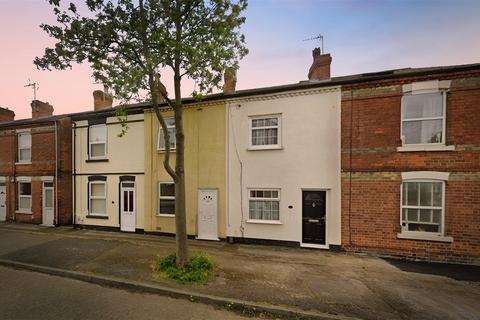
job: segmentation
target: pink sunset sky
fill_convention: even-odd
[[[325,38],[325,50],[333,56],[332,76],[336,76],[398,68],[464,64],[480,62],[480,1],[471,0],[449,1],[442,0],[420,1],[366,1],[250,0],[246,14],[247,20],[243,29],[250,53],[241,63],[238,75],[237,89],[245,89],[292,83],[305,80],[312,60],[311,50],[320,44],[314,41],[301,41],[321,33]],[[42,55],[44,48],[55,43],[38,27],[42,23],[53,23],[55,20],[47,1],[39,0],[0,0],[0,40],[2,44],[0,52],[0,106],[14,110],[18,119],[29,118],[31,114],[30,103],[33,98],[33,89],[24,87],[29,79],[39,83],[40,87],[36,98],[54,105],[56,115],[93,109],[93,90],[102,89],[101,84],[94,84],[88,64],[79,65],[68,71],[40,71],[31,63],[35,57]],[[183,96],[189,96],[194,85],[187,80],[183,85]],[[173,92],[168,76],[164,74],[163,78],[169,92]]]

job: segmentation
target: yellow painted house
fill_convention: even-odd
[[[226,106],[223,98],[218,101],[198,102],[186,99],[184,103],[185,159],[187,232],[189,236],[207,240],[218,240],[226,237],[226,172],[227,168],[226,157],[227,131],[226,122]],[[152,109],[146,109],[144,114],[145,186],[144,203],[145,207],[144,230],[148,232],[171,234],[175,234],[174,195],[174,188],[173,181],[164,168],[163,164],[164,156],[164,143],[158,119]],[[171,133],[171,163],[173,168],[175,163],[175,129],[172,110],[164,108],[162,113],[165,118]]]

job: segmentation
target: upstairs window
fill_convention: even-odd
[[[445,91],[438,91],[440,92],[417,94],[410,94],[402,96],[402,124],[401,129],[402,133],[402,145],[445,144],[445,117],[446,113],[445,102]]]
[[[18,162],[21,163],[27,163],[31,162],[31,133],[29,132],[22,132],[18,133]]]
[[[253,149],[273,149],[281,147],[281,134],[280,129],[281,123],[281,119],[280,115],[269,115],[271,116],[251,117],[250,120],[250,127],[251,131],[250,148]]]
[[[107,128],[106,124],[98,124],[89,126],[89,159],[99,159],[106,158],[107,144]]]
[[[279,210],[280,198],[278,189],[250,189],[249,192],[249,220],[256,220],[279,221]]]
[[[175,183],[159,183],[159,215],[164,215],[171,216],[175,215]]]
[[[176,135],[175,122],[174,118],[166,118],[164,119],[167,125],[167,129],[169,134],[170,148],[170,150],[175,150],[176,148]],[[165,140],[162,127],[160,125],[159,129],[158,136],[157,150],[161,151],[165,151]]]

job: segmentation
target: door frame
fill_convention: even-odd
[[[329,227],[328,221],[330,208],[330,194],[331,188],[301,188],[300,191],[300,218],[299,216],[300,224],[300,247],[310,248],[325,249],[329,249],[328,233]],[[303,216],[303,191],[325,191],[325,199],[326,203],[325,210],[325,245],[319,244],[303,243],[303,220],[302,222]]]
[[[135,181],[131,180],[122,180],[124,181],[120,181],[120,199],[119,203],[120,211],[120,218],[119,222],[120,226],[120,231],[125,232],[135,232],[136,230],[136,210],[137,206],[136,195],[136,185]],[[131,191],[133,191],[133,197],[134,203],[133,210],[134,222],[133,231],[130,231],[122,230],[122,224],[123,218],[122,220],[123,208],[124,208],[123,203],[124,199],[123,194],[124,190]],[[133,183],[133,187],[123,187],[123,183]]]
[[[7,191],[7,182],[5,177],[1,176],[0,179],[0,183],[4,185],[1,186],[5,188],[5,221],[7,221],[8,210],[7,206],[8,202]]]
[[[53,181],[54,180],[46,179],[42,181],[42,225],[50,226],[55,226],[55,185]],[[51,206],[53,216],[52,223],[51,225],[48,225],[44,223],[45,212],[46,194],[46,190],[48,189],[52,191],[52,208]],[[45,185],[46,183],[51,183],[52,185],[53,186],[46,187]]]
[[[200,240],[213,241],[220,241],[219,234],[219,226],[220,228],[219,219],[219,202],[220,192],[219,188],[197,188],[197,205],[196,224],[197,232],[196,239]],[[216,234],[216,238],[212,239],[202,239],[198,237],[199,233],[199,220],[200,198],[200,191],[202,191],[203,190],[207,190],[212,191],[210,190],[216,191],[217,197],[216,205],[217,209],[217,213],[216,222],[217,226],[216,227],[217,231]]]

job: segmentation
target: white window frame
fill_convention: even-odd
[[[20,131],[17,131],[17,145],[18,163],[31,163],[31,156],[32,138],[30,130],[24,130]],[[21,138],[21,136],[29,136],[29,145],[27,146],[21,146],[20,142]],[[22,159],[21,156],[21,150],[29,150],[29,158],[27,159]]]
[[[247,189],[248,195],[248,218],[247,223],[272,224],[282,224],[281,219],[281,189],[279,188],[249,188]],[[278,203],[278,220],[256,219],[251,219],[250,216],[250,201],[277,201]],[[274,198],[273,197],[269,198],[262,197],[260,198],[251,196],[251,191],[275,191],[278,193],[278,197]]]
[[[440,93],[442,96],[442,109],[443,113],[442,116],[411,119],[404,120],[403,102],[401,105],[400,136],[402,145],[396,148],[398,152],[421,151],[455,151],[455,145],[446,145],[447,129],[446,131],[447,113],[447,94],[451,84],[451,80],[433,80],[431,81],[424,81],[408,83],[402,86],[403,96],[411,95],[415,95],[433,93]],[[442,119],[442,141],[437,143],[429,143],[409,144],[405,143],[403,131],[403,121],[437,120]]]
[[[169,214],[161,213],[160,210],[160,203],[162,199],[167,200],[175,200],[175,196],[162,196],[161,193],[161,185],[165,184],[172,185],[175,187],[175,183],[171,181],[162,181],[158,183],[158,195],[157,214],[158,216],[167,217],[175,217],[175,214]]]
[[[31,181],[17,181],[18,202],[18,210],[15,212],[21,213],[30,214],[33,212],[31,211],[32,205],[32,185]],[[30,184],[30,195],[21,195],[20,192],[21,188],[21,184]],[[20,208],[21,198],[25,198],[29,199],[30,205],[30,207],[28,208]]]
[[[108,134],[108,128],[106,124],[96,124],[94,125],[90,125],[88,128],[89,131],[88,136],[89,159],[95,160],[96,159],[106,159],[107,157],[108,152],[107,148]],[[101,126],[105,127],[105,138],[104,140],[94,141],[91,140],[91,131],[90,133],[91,128],[97,127],[101,127]],[[92,145],[96,145],[98,144],[104,144],[105,146],[105,154],[102,156],[92,156]]]
[[[164,151],[167,149],[164,147],[160,147],[160,139],[164,139],[163,134],[162,136],[163,130],[162,132],[162,127],[159,123],[159,127],[157,139],[157,151]],[[174,133],[177,133],[176,132],[176,129],[174,117],[165,117],[164,119],[166,122],[167,126],[167,130],[171,129],[175,129]],[[174,138],[173,139],[174,147],[172,147],[171,146],[170,151],[175,151],[176,149],[176,136],[175,134],[172,135],[174,136],[170,135],[170,139]],[[173,120],[173,124],[168,125],[168,121],[172,120]]]
[[[446,145],[446,91],[439,91],[441,92],[423,93],[420,95],[433,94],[440,94],[442,97],[442,116],[426,117],[414,118],[404,119],[404,111],[403,100],[402,98],[401,111],[401,136],[402,146],[423,146],[442,145]],[[442,138],[441,142],[433,143],[406,143],[405,138],[403,132],[403,126],[404,122],[426,121],[429,120],[442,120]],[[408,96],[413,96],[413,94],[407,94],[401,98]]]
[[[400,228],[401,232],[397,234],[397,238],[404,239],[425,240],[445,242],[452,242],[453,238],[445,235],[445,230],[446,210],[445,205],[446,185],[449,175],[448,173],[438,172],[419,171],[417,172],[406,172],[402,173],[402,180],[400,186],[400,209],[399,214]],[[422,183],[420,182],[429,183],[442,183],[442,200],[441,207],[434,207],[432,202],[432,206],[412,206],[407,204],[403,205],[403,183],[409,183],[407,182]],[[441,210],[440,232],[414,231],[410,231],[403,226],[403,222],[402,213],[404,208]]]
[[[94,216],[108,216],[108,212],[107,207],[108,203],[107,202],[107,182],[105,181],[93,180],[95,181],[89,181],[88,184],[88,190],[89,211],[89,215]],[[92,200],[105,200],[105,213],[97,213],[92,211]],[[99,184],[104,185],[104,190],[105,192],[103,196],[92,196],[92,185],[94,185],[95,184]]]
[[[282,114],[268,114],[264,115],[259,115],[249,116],[249,137],[248,150],[269,150],[282,149]],[[272,129],[277,128],[277,144],[265,145],[253,145],[252,140],[253,134],[253,130],[266,129]],[[253,128],[253,120],[265,119],[267,118],[276,118],[278,125],[274,126],[259,127]]]

